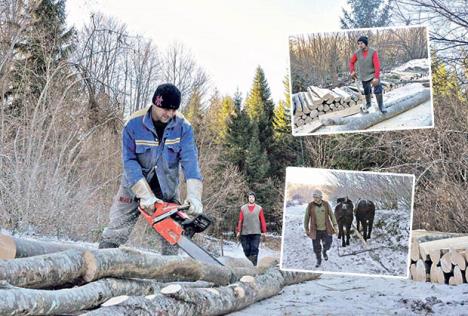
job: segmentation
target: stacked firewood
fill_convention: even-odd
[[[410,256],[411,257],[410,274],[411,279],[418,281],[455,285],[467,283],[468,275],[468,235],[463,235],[451,233],[429,232],[422,230],[413,231],[413,234]]]
[[[293,94],[292,98],[294,111],[294,120],[295,128],[319,119],[322,116],[328,113],[342,111],[351,108],[359,108],[360,100],[362,100],[363,96],[357,87],[348,86],[331,89],[324,89],[314,86],[308,87],[306,92],[301,92]]]
[[[135,314],[135,310],[142,314],[187,315],[220,315],[239,310],[258,301],[277,294],[285,286],[319,278],[320,274],[279,271],[277,259],[271,257],[263,258],[255,268],[247,259],[222,257],[223,266],[204,264],[188,257],[174,256],[162,256],[158,254],[128,248],[110,249],[97,249],[84,245],[72,246],[68,243],[33,241],[0,235],[0,315],[46,315],[87,313],[87,315],[124,315]]]

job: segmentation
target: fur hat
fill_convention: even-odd
[[[158,86],[152,98],[152,102],[155,106],[167,109],[172,109],[176,110],[179,108],[181,101],[181,94],[178,88],[174,85],[169,83],[165,83]]]
[[[313,194],[311,195],[314,197],[318,197],[322,198],[323,196],[322,192],[319,190],[314,190]]]
[[[368,37],[366,36],[360,36],[357,41],[358,42],[363,42],[367,47],[368,45]]]

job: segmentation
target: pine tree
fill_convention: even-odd
[[[223,159],[237,166],[241,172],[245,172],[245,162],[250,140],[250,131],[251,127],[249,118],[245,110],[237,110],[230,116],[228,121],[226,137],[224,141]]]
[[[38,99],[46,85],[46,81],[50,77],[53,70],[57,69],[58,64],[67,59],[73,49],[72,41],[75,34],[74,28],[66,30],[65,0],[44,0],[39,2],[38,6],[32,11],[30,18],[31,22],[26,30],[23,40],[18,43],[15,47],[19,57],[14,66],[12,77],[12,81],[13,87],[12,91],[14,98],[10,113],[17,116],[21,114],[25,106],[23,100]]]
[[[242,107],[242,95],[238,88],[237,89],[234,95],[234,100],[235,108],[238,114],[241,111]]]
[[[268,155],[270,152],[270,148],[273,142],[273,126],[274,104],[271,98],[271,93],[262,68],[258,65],[253,84],[245,103],[245,109],[251,121],[257,123],[259,132],[258,135],[261,146],[266,150]]]
[[[203,123],[202,124],[203,119],[202,106],[202,100],[201,93],[196,89],[192,94],[186,106],[183,111],[184,116],[186,117],[189,122],[191,122],[195,135],[198,135],[201,127]]]
[[[348,5],[352,8],[349,12],[342,8],[343,16],[340,18],[341,28],[346,29],[376,27],[381,27],[388,26],[391,21],[391,8],[392,0],[385,1],[379,0],[347,0]]]

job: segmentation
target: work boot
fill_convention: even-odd
[[[328,260],[328,256],[326,252],[327,251],[323,251],[323,254],[322,252],[324,260],[327,261]]]
[[[117,248],[120,246],[117,244],[112,242],[106,241],[100,241],[99,245],[98,246],[99,249],[113,248]]]
[[[320,253],[315,255],[317,256],[316,257],[317,261],[315,266],[316,268],[320,267],[321,263],[322,262]]]
[[[257,260],[257,256],[253,255],[251,255],[247,257],[252,263],[255,267],[256,266]]]
[[[387,113],[387,112],[384,107],[383,102],[383,95],[381,94],[375,94],[378,106],[381,113],[383,114]]]
[[[371,98],[372,98],[371,94],[366,94],[365,96],[366,102],[364,106],[363,104],[362,112],[367,114],[368,112],[368,110],[371,106]]]

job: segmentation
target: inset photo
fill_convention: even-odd
[[[409,269],[409,250],[414,189],[414,175],[348,171],[308,168],[288,167],[286,172],[285,199],[283,220],[281,259],[281,269],[296,271],[315,271],[346,274],[390,276],[407,278]]]
[[[431,66],[429,51],[428,29],[423,26],[410,27],[362,29],[356,29],[325,33],[315,33],[294,35],[289,37],[291,96],[293,135],[297,136],[354,132],[429,128],[434,127],[432,99]]]

